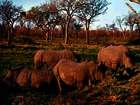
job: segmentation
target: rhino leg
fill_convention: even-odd
[[[34,65],[35,69],[39,69],[40,65],[40,62],[35,62]]]
[[[82,82],[78,82],[77,85],[78,91],[81,91],[83,88],[83,83]]]
[[[92,86],[91,80],[89,78],[88,83],[89,87]]]
[[[58,76],[57,80],[59,88],[59,91],[61,94],[62,90],[61,83],[60,82],[60,78]]]
[[[59,88],[59,94],[61,94],[62,91],[62,87],[61,88],[60,77],[59,77],[59,73],[58,73],[59,71],[57,71],[57,73],[54,72],[54,75],[55,75],[58,85],[58,88]],[[57,73],[58,73],[58,74]]]

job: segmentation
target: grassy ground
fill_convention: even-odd
[[[95,85],[92,89],[88,90],[85,87],[85,90],[81,93],[83,94],[78,94],[77,91],[72,92],[62,96],[54,95],[50,95],[43,92],[30,89],[24,89],[15,93],[13,92],[9,92],[4,105],[16,105],[22,100],[23,100],[25,105],[127,105],[140,104],[140,88],[139,90],[140,84],[139,86],[140,80],[140,74],[138,73],[137,75],[128,80],[124,81],[118,81],[115,79],[111,77],[106,78],[102,84]],[[15,47],[6,47],[0,46],[0,76],[4,75],[9,66],[10,67],[15,68],[15,67],[20,66],[32,67],[33,65],[33,56],[37,48],[33,47],[21,47],[23,46]],[[39,45],[39,48],[43,48],[47,49],[50,48],[58,50],[61,49],[68,48],[78,53],[78,59],[79,61],[87,59],[90,60],[96,60],[97,54],[99,50],[99,46],[87,46],[83,47],[74,45],[68,46],[64,46],[60,44],[61,45],[49,45],[43,46],[45,45]],[[136,60],[137,65],[139,65],[140,63],[140,48],[136,48],[135,46],[130,46],[131,49],[134,53],[137,59]]]

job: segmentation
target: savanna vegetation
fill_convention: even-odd
[[[13,2],[9,0],[0,1],[0,104],[3,105],[68,105],[127,105],[140,104],[140,63],[140,27],[139,18],[133,13],[123,17],[116,17],[115,23],[107,24],[103,27],[97,27],[97,29],[93,30],[90,29],[91,24],[96,21],[96,17],[103,14],[107,12],[108,6],[111,3],[106,0],[51,0],[51,2],[47,2],[32,8],[28,11],[24,11],[22,7],[19,7],[13,4]],[[14,68],[25,67],[32,68],[34,67],[33,58],[36,51],[40,49],[46,49],[44,50],[52,49],[56,50],[69,49],[78,55],[76,56],[77,62],[88,60],[97,60],[97,55],[100,49],[100,48],[110,45],[119,45],[121,44],[127,46],[135,57],[136,68],[136,72],[132,76],[128,78],[123,77],[118,71],[114,76],[110,75],[106,77],[103,81],[99,83],[96,80],[92,88],[85,87],[83,91],[80,93],[76,90],[72,90],[71,92],[67,92],[61,95],[56,92],[55,94],[49,94],[47,88],[40,89],[36,89],[20,87],[10,87],[4,83],[3,78],[7,73],[8,69]]]

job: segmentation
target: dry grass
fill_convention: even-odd
[[[107,78],[103,80],[105,81],[99,84],[93,85],[93,88],[89,89],[86,88],[80,95],[77,91],[73,91],[65,95],[59,96],[57,94],[53,95],[48,94],[43,91],[30,89],[20,88],[18,89],[20,90],[13,90],[7,93],[4,105],[8,105],[10,104],[15,105],[19,104],[19,103],[21,99],[19,98],[23,97],[23,101],[25,105],[86,105],[121,105],[119,104],[125,105],[140,104],[140,93],[139,95],[140,89],[140,72],[132,77],[128,80],[122,80],[118,81],[115,77],[110,76]],[[4,75],[9,65],[11,65],[13,68],[22,65],[29,67],[33,67],[33,62],[32,58],[35,51],[38,47],[29,47],[25,45],[24,47],[19,46],[15,47],[1,47],[0,50],[0,56],[1,54],[0,61],[0,75]],[[42,47],[39,48],[50,48],[59,50],[60,49],[68,48],[78,53],[78,55],[79,61],[83,60],[88,59],[92,60],[93,58],[95,61],[99,48],[103,46],[99,45],[84,45],[84,46],[76,44],[68,45],[59,44],[53,43],[53,44],[45,46],[43,44],[37,45]],[[137,60],[137,67],[139,67],[140,67],[140,61],[140,50],[139,46],[127,46],[135,53]],[[137,72],[138,71],[140,71],[140,68],[138,68]],[[6,91],[8,90],[3,89]]]

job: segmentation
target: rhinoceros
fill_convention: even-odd
[[[66,59],[74,60],[75,58],[74,57],[74,53],[72,51],[65,49],[63,50],[58,51],[54,50],[39,50],[35,53],[34,58],[34,60],[35,68],[39,68],[45,64],[51,69],[56,65],[59,60],[63,58]]]
[[[119,68],[117,67],[124,66],[125,69],[132,68],[133,68],[134,64],[131,57],[129,55],[129,49],[126,47],[122,45],[115,46],[111,45],[110,46],[101,48],[98,53],[98,59],[97,57],[99,65],[103,65],[102,64],[109,68],[114,69],[112,70],[116,70]]]
[[[65,59],[61,59],[55,66],[53,69],[54,74],[58,82],[58,84],[60,92],[61,94],[62,90],[61,81],[63,81],[66,85],[71,86],[75,86],[77,87],[79,91],[83,89],[85,85],[86,85],[90,86],[92,81],[96,79],[98,80],[102,80],[104,75],[99,71],[96,69],[98,68],[96,63],[93,61],[85,61],[78,63],[77,62]]]

